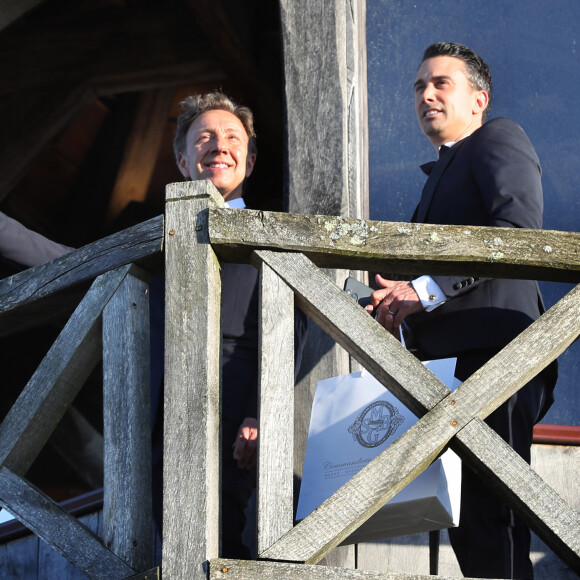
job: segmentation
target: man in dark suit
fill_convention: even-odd
[[[251,551],[242,543],[242,534],[245,524],[245,509],[256,482],[255,466],[257,455],[258,423],[257,418],[258,356],[258,272],[252,265],[224,263],[222,267],[222,414],[221,491],[221,556],[249,560]],[[242,196],[245,179],[251,175],[256,158],[256,142],[251,111],[234,103],[220,92],[188,97],[181,103],[182,111],[178,118],[174,146],[178,166],[185,179],[209,179],[221,193],[228,207],[246,208]],[[152,398],[155,411],[153,436],[154,486],[154,510],[159,526],[161,522],[162,476],[162,417],[163,343],[164,307],[163,276],[151,283]],[[298,368],[305,337],[306,317],[296,309],[295,324],[296,368]]]
[[[413,218],[415,222],[463,225],[542,228],[543,199],[540,164],[533,147],[522,129],[512,121],[500,118],[485,122],[491,101],[491,77],[489,69],[479,56],[466,47],[452,43],[437,43],[426,50],[415,81],[415,108],[420,127],[439,153],[439,161],[422,167],[429,176]],[[411,281],[394,281],[376,276],[380,289],[373,293],[372,302],[378,321],[397,336],[403,322],[410,330],[419,356],[424,359],[458,357],[456,377],[465,380],[545,311],[536,281],[486,279],[467,276],[421,276]],[[529,557],[530,533],[521,520],[464,466],[460,526],[449,530],[450,539],[463,573],[467,576],[495,578],[533,578],[533,571]],[[551,403],[556,374],[555,365],[551,365],[487,418],[487,422],[529,463],[533,426],[545,413]]]

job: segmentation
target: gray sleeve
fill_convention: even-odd
[[[0,212],[0,255],[10,260],[29,267],[38,265],[45,262],[50,261],[66,253],[73,251],[73,248],[59,244],[27,228],[17,221]]]

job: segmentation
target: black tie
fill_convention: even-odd
[[[452,157],[448,159],[444,159],[450,150],[449,147],[442,145],[439,151],[439,159],[435,162],[430,162],[421,166],[421,168],[426,174],[430,176],[423,189],[421,200],[413,216],[412,221],[420,222],[424,222],[428,211],[435,188],[440,177]]]

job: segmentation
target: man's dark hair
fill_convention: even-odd
[[[492,96],[492,82],[490,69],[486,63],[471,49],[461,44],[449,42],[438,42],[428,47],[424,52],[422,62],[428,59],[440,56],[448,56],[457,58],[463,61],[466,67],[467,77],[472,87],[476,90],[483,90],[487,92],[488,96],[488,103],[486,108],[483,113],[483,121],[485,122],[491,106]]]
[[[213,92],[205,94],[189,96],[180,102],[180,114],[177,119],[177,128],[173,143],[174,151],[177,163],[179,163],[179,154],[185,154],[186,146],[186,135],[193,121],[203,113],[212,110],[224,110],[233,114],[240,120],[249,138],[248,151],[249,155],[257,153],[256,138],[253,123],[253,114],[249,108],[237,104],[224,94],[219,92]]]

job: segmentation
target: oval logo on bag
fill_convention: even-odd
[[[404,421],[404,417],[399,413],[398,409],[388,402],[382,401],[376,401],[367,406],[358,416],[352,425],[348,426],[348,431],[361,446],[369,448],[377,447],[386,441]]]

